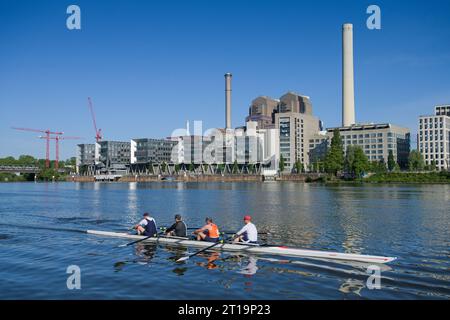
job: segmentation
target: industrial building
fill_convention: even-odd
[[[287,112],[285,113],[276,113],[275,118],[276,126],[279,130],[280,142],[280,158],[283,157],[285,164],[285,171],[292,171],[297,161],[301,162],[303,168],[307,168],[310,164],[309,153],[309,146],[308,141],[316,134],[320,131],[320,122],[318,118],[310,114],[294,112]]]
[[[310,138],[321,130],[321,123],[319,119],[313,115],[312,105],[309,97],[292,92],[288,92],[278,99],[274,99],[266,96],[261,96],[254,99],[249,108],[249,114],[246,119],[247,122],[255,122],[257,125],[257,130],[274,130],[279,131],[275,134],[279,137],[278,144],[280,150],[272,155],[276,157],[275,162],[278,163],[281,156],[283,157],[285,164],[285,172],[291,172],[296,162],[300,161],[305,169],[309,164],[309,159],[308,155],[309,149],[307,142]]]
[[[258,128],[263,129],[271,129],[275,128],[275,123],[274,116],[277,111],[280,100],[275,99],[265,96],[261,96],[254,99],[251,104],[249,108],[249,114],[245,120],[246,122],[251,121],[257,122]]]
[[[426,164],[430,166],[433,162],[439,170],[450,170],[450,105],[444,105],[442,106],[435,106],[435,115],[421,116],[419,117],[418,130],[418,135],[417,148],[423,156]]]

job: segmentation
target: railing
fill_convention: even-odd
[[[39,167],[31,166],[6,166],[2,165],[4,166],[0,166],[0,172],[12,172],[31,173],[36,173],[40,171],[41,170]]]

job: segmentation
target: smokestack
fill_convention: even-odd
[[[232,74],[230,73],[226,73],[225,76],[225,97],[226,107],[225,111],[226,129],[231,129],[231,84]]]
[[[355,124],[355,116],[354,93],[354,75],[353,52],[353,24],[343,24],[342,55],[343,55],[342,60],[343,76],[342,80],[343,84],[342,91],[342,126],[350,126]]]

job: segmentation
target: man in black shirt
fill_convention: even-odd
[[[187,227],[183,220],[182,219],[181,215],[177,214],[176,216],[175,214],[175,222],[171,227],[166,230],[166,235],[168,236],[187,237]]]

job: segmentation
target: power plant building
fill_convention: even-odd
[[[257,122],[258,128],[263,129],[271,129],[275,128],[274,114],[276,113],[280,100],[273,99],[269,97],[265,96],[260,96],[253,100],[249,109],[249,116],[246,117],[246,122],[251,121]]]

